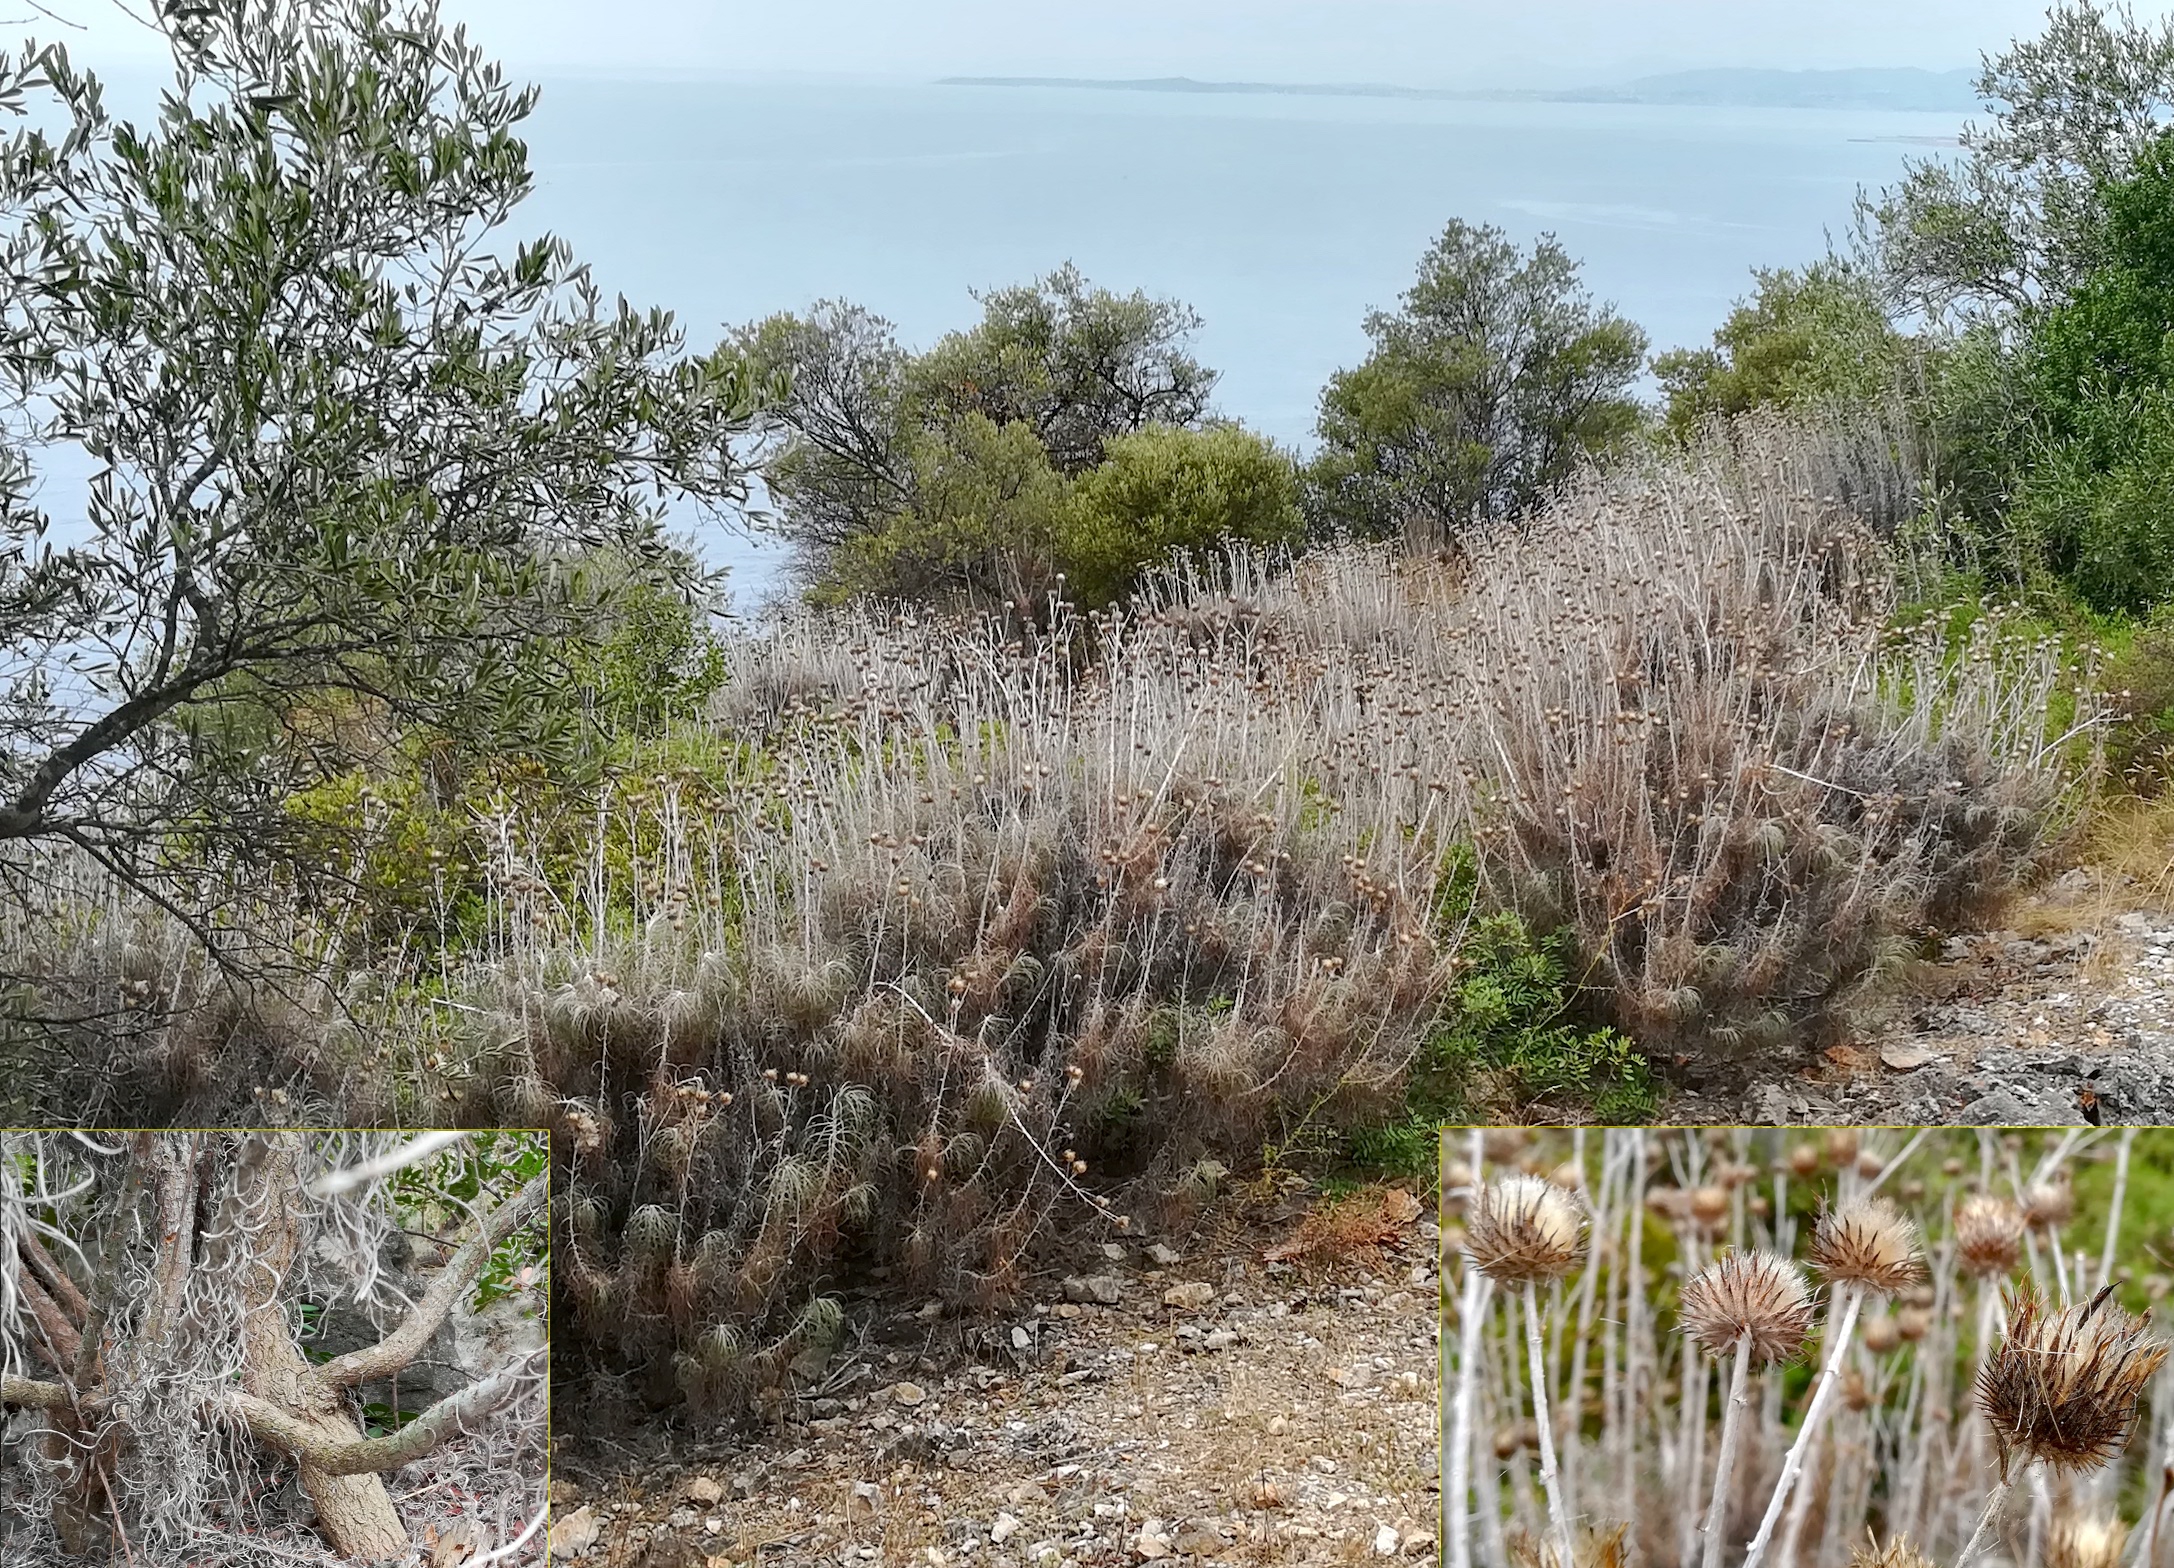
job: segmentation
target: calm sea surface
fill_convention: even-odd
[[[731,326],[827,297],[851,298],[891,318],[910,347],[977,319],[971,290],[1023,281],[1071,259],[1099,284],[1178,297],[1205,316],[1196,352],[1221,372],[1218,406],[1286,444],[1308,445],[1318,391],[1329,374],[1364,357],[1364,313],[1395,304],[1425,247],[1451,216],[1500,225],[1521,242],[1551,230],[1583,265],[1588,286],[1643,325],[1657,348],[1704,342],[1755,266],[1805,262],[1846,229],[1854,191],[1893,179],[1907,157],[1936,155],[1960,123],[1948,115],[948,87],[931,84],[549,78],[527,133],[538,185],[508,238],[552,230],[569,239],[605,291],[677,310],[700,348]],[[730,570],[737,605],[752,609],[777,588],[779,549],[731,528],[696,527],[704,555]],[[64,539],[81,525],[87,457],[65,449],[46,454],[44,498]],[[126,113],[149,107],[153,78],[114,81]]]
[[[829,296],[849,297],[891,318],[911,346],[975,319],[971,289],[1024,280],[1069,258],[1098,283],[1180,297],[1206,317],[1197,352],[1221,371],[1219,406],[1283,442],[1305,444],[1324,378],[1364,355],[1364,312],[1393,304],[1425,246],[1451,216],[1500,225],[1521,240],[1551,230],[1583,264],[1589,286],[1642,324],[1657,347],[1704,342],[1753,266],[1805,262],[1846,229],[1853,191],[1894,178],[1906,157],[1934,154],[1959,121],[1935,114],[1158,94],[1075,89],[565,79],[548,82],[529,134],[539,187],[520,224],[567,236],[606,289],[677,309],[701,342],[730,325]],[[733,567],[737,599],[752,604],[774,578],[775,554],[722,533],[704,538],[705,551]]]

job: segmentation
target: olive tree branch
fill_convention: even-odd
[[[415,1359],[499,1244],[520,1225],[535,1216],[548,1201],[549,1173],[540,1171],[514,1197],[487,1216],[478,1232],[457,1250],[401,1324],[377,1343],[341,1355],[317,1368],[318,1379],[330,1388],[346,1388],[396,1373]]]
[[[226,1398],[227,1407],[242,1418],[256,1438],[329,1475],[353,1475],[394,1469],[423,1457],[510,1401],[525,1383],[543,1375],[549,1348],[541,1345],[516,1362],[435,1403],[398,1431],[379,1438],[342,1440],[256,1396],[237,1391]]]

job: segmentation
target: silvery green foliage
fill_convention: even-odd
[[[42,845],[72,844],[213,938],[221,900],[262,879],[335,895],[344,870],[320,852],[304,859],[285,800],[324,765],[279,738],[298,713],[367,710],[392,729],[441,734],[471,753],[510,743],[563,761],[579,753],[577,718],[561,700],[568,656],[630,580],[699,594],[703,580],[661,529],[667,499],[726,504],[743,495],[733,448],[759,399],[734,354],[690,356],[671,316],[608,299],[559,239],[514,240],[506,226],[533,183],[519,129],[535,103],[425,0],[214,0],[160,8],[175,74],[151,123],[118,122],[62,46],[30,47],[0,68],[0,105],[26,117],[0,158],[0,785],[0,874],[28,886]],[[68,454],[88,455],[95,476],[71,486]]]
[[[1977,85],[1990,117],[1965,129],[1959,158],[1914,161],[1899,184],[1858,202],[1859,245],[1876,257],[1895,304],[1930,316],[1972,318],[2025,310],[2066,295],[2095,264],[2102,186],[2126,174],[2143,148],[2163,132],[2174,106],[2174,19],[2139,22],[2130,6],[2063,0],[2049,11],[2044,32],[1985,59]]]

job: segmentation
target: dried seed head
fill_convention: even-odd
[[[1528,1421],[1507,1423],[1497,1428],[1493,1441],[1493,1447],[1496,1457],[1501,1460],[1509,1460],[1525,1448],[1538,1446],[1538,1428],[1536,1422]]]
[[[1877,1197],[1855,1202],[1839,1210],[1822,1211],[1809,1250],[1810,1261],[1834,1282],[1854,1285],[1875,1293],[1893,1293],[1910,1285],[1923,1275],[1916,1226],[1885,1199]]]
[[[1799,1353],[1810,1330],[1813,1314],[1810,1289],[1800,1269],[1792,1262],[1768,1251],[1728,1254],[1699,1272],[1684,1286],[1679,1299],[1679,1317],[1685,1332],[1716,1358],[1732,1355],[1739,1339],[1750,1336],[1752,1357],[1763,1363],[1789,1360]]]
[[[2024,1213],[2011,1202],[1989,1194],[1976,1194],[1964,1199],[1955,1212],[1955,1239],[1964,1270],[1979,1278],[2011,1272],[2018,1261],[2025,1227]]]
[[[1727,1220],[1730,1203],[1729,1191],[1725,1186],[1707,1185],[1691,1190],[1689,1202],[1692,1215],[1703,1227],[1712,1228]]]
[[[1864,1346],[1875,1354],[1885,1354],[1894,1350],[1902,1340],[1895,1316],[1882,1312],[1867,1318],[1863,1325],[1862,1333]]]
[[[1584,1221],[1575,1200],[1564,1190],[1532,1175],[1506,1175],[1477,1196],[1467,1220],[1465,1249],[1475,1266],[1498,1282],[1513,1283],[1559,1278],[1576,1264]]]
[[[1625,1557],[1624,1539],[1628,1526],[1618,1524],[1578,1528],[1572,1544],[1573,1563],[1569,1568],[1623,1568]],[[1527,1534],[1521,1532],[1507,1542],[1515,1568],[1562,1568],[1555,1551],[1547,1548]]]
[[[2035,1184],[2025,1193],[2025,1215],[2031,1227],[2037,1229],[2051,1229],[2067,1224],[2074,1215],[2074,1199],[2072,1189],[2065,1176],[2059,1179]]]
[[[2103,1518],[2067,1513],[2054,1523],[2046,1542],[2046,1568],[2118,1568],[2126,1542],[2127,1526],[2117,1518]]]
[[[1910,1543],[1906,1536],[1894,1536],[1882,1548],[1852,1548],[1850,1568],[1934,1568],[1930,1561]]]
[[[2123,1452],[2135,1422],[2140,1395],[2169,1352],[2166,1343],[2148,1338],[2146,1319],[2128,1313],[2112,1300],[2110,1285],[2083,1305],[2051,1312],[2033,1291],[2007,1297],[2006,1335],[1979,1375],[1978,1405],[1993,1429],[2005,1477],[2014,1456],[2045,1461],[2057,1469],[2084,1470],[2099,1467]]]
[[[1919,1341],[1926,1335],[1931,1325],[1931,1314],[1927,1309],[1916,1306],[1905,1306],[1895,1314],[1896,1331],[1901,1340],[1912,1343]]]

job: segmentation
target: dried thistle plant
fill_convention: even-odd
[[[1728,1254],[1708,1266],[1685,1285],[1677,1304],[1683,1327],[1706,1351],[1718,1357],[1733,1353],[1740,1341],[1748,1344],[1751,1357],[1759,1363],[1786,1362],[1800,1353],[1811,1328],[1814,1315],[1810,1288],[1801,1270],[1792,1262],[1767,1251]]]
[[[1466,1222],[1465,1248],[1475,1267],[1499,1282],[1518,1285],[1559,1278],[1576,1267],[1585,1222],[1575,1198],[1563,1188],[1536,1176],[1519,1174],[1503,1177],[1477,1194]]]
[[[1875,1197],[1820,1214],[1809,1251],[1810,1261],[1835,1283],[1873,1294],[1892,1294],[1905,1290],[1925,1276],[1917,1227],[1887,1199]]]
[[[1905,1537],[1893,1536],[1882,1546],[1852,1547],[1849,1568],[1934,1568],[1933,1564]]]
[[[2117,1518],[2070,1511],[2057,1518],[2046,1539],[2045,1568],[2119,1568],[2128,1535],[2127,1525]]]
[[[1584,1239],[1574,1271],[1537,1282],[1544,1358],[1535,1373],[1531,1326],[1517,1310],[1466,1322],[1447,1352],[1476,1409],[1459,1483],[1467,1565],[1502,1564],[1501,1544],[1519,1528],[1560,1562],[1535,1465],[1540,1439],[1531,1388],[1580,1421],[1553,1420],[1569,1520],[1628,1519],[1631,1560],[1671,1568],[1843,1568],[1852,1561],[1892,1568],[1953,1568],[2012,1519],[2018,1559],[2028,1539],[2042,1568],[2094,1568],[2097,1534],[2058,1522],[2065,1510],[2110,1520],[2117,1499],[2140,1498],[2125,1558],[2136,1563],[2160,1469],[2140,1430],[2169,1419],[2160,1401],[2174,1365],[2110,1299],[2061,1315],[2065,1298],[2090,1305],[2100,1284],[2142,1274],[2147,1238],[2132,1212],[2124,1235],[2125,1137],[2115,1133],[1931,1129],[1858,1131],[1846,1138],[1744,1129],[1534,1131],[1487,1140],[1488,1156],[1536,1173],[1556,1169],[1567,1146],[1578,1150]],[[2035,1423],[2075,1449],[2137,1433],[2103,1470],[2055,1479],[2019,1448],[1997,1464],[1994,1427],[1978,1413],[1978,1374],[1996,1359],[2017,1401],[2041,1407],[2009,1418],[2018,1445]],[[2012,1180],[2069,1185],[2079,1200],[2056,1244],[2025,1245],[2020,1205],[1969,1204],[1985,1172],[2007,1163]],[[2000,1277],[1977,1270],[2014,1246],[2017,1281],[2038,1295],[2003,1351]],[[1820,1361],[1812,1382],[1760,1373],[1760,1357],[1799,1344]],[[2140,1131],[2132,1153],[2156,1170],[2174,1156],[2174,1132]],[[1716,1224],[1691,1212],[1691,1196],[1707,1187],[1732,1193]],[[2062,1411],[2081,1397],[2113,1418]],[[1478,1164],[1478,1134],[1456,1146]],[[1807,1168],[1790,1159],[1797,1140],[1812,1156]]]
[[[1546,1495],[1557,1560],[1565,1565],[1575,1562],[1573,1539],[1561,1494],[1558,1465],[1548,1407],[1537,1283],[1562,1277],[1576,1267],[1585,1221],[1577,1199],[1565,1188],[1533,1175],[1513,1174],[1501,1178],[1475,1196],[1466,1221],[1465,1249],[1471,1264],[1490,1279],[1521,1288],[1543,1490]]]
[[[1813,1313],[1809,1286],[1795,1264],[1771,1252],[1729,1253],[1686,1283],[1677,1306],[1684,1331],[1711,1354],[1734,1358],[1711,1497],[1703,1526],[1703,1568],[1718,1568],[1725,1508],[1734,1474],[1752,1360],[1773,1363],[1799,1354],[1810,1329]]]
[[[2008,1296],[2005,1338],[1978,1377],[1977,1402],[1994,1435],[2004,1478],[2016,1458],[2044,1463],[2056,1470],[2081,1471],[2099,1468],[2123,1451],[2136,1423],[2139,1398],[2169,1353],[2166,1343],[2149,1337],[2148,1320],[2121,1309],[2108,1285],[2083,1305],[2052,1311],[2033,1289]]]
[[[1965,1271],[1981,1278],[2011,1273],[2020,1259],[2025,1229],[2025,1215],[2015,1204],[1994,1194],[1972,1194],[1957,1205],[1954,1221],[1954,1239]]]

